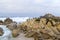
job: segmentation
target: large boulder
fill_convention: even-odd
[[[0,29],[0,35],[1,37],[4,33],[3,29],[1,27]]]
[[[5,23],[6,25],[12,23],[14,21],[12,19],[8,18],[7,17],[4,21],[4,25]]]
[[[19,31],[18,27],[17,29],[12,30],[12,35],[13,37],[17,37],[18,36],[20,31]]]

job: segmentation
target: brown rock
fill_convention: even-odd
[[[27,32],[25,36],[26,37],[28,37],[29,38],[34,36],[35,34],[35,32],[31,31],[29,32]]]
[[[56,17],[55,16],[50,14],[46,14],[46,15],[40,18],[36,18],[25,22],[21,24],[23,24],[21,27],[22,31],[23,29],[25,33],[26,29],[27,31],[25,36],[28,37],[34,37],[34,40],[39,40],[39,38],[43,38],[40,40],[44,40],[42,39],[47,40],[55,40],[56,38],[60,38],[60,26],[59,22],[60,24],[60,19]],[[57,25],[57,19],[59,23]],[[40,36],[38,36],[39,34]],[[36,20],[35,21],[35,19],[36,19]],[[25,27],[25,25],[26,25],[26,26]],[[39,30],[38,31],[38,29],[39,29]],[[36,33],[35,34],[35,32],[36,32]],[[38,34],[37,35],[37,33],[38,33]],[[41,34],[42,35],[40,35],[40,34]]]
[[[52,21],[53,25],[56,25],[56,23],[53,19]]]
[[[48,39],[52,37],[48,34],[44,33],[42,33],[42,37],[45,39]]]
[[[46,19],[45,18],[41,18],[40,21],[41,24],[42,22],[45,26],[46,22]]]
[[[1,19],[0,21],[0,25],[3,25],[3,21]]]
[[[54,17],[55,17],[55,16],[49,13],[47,14],[45,14],[44,17],[52,17],[50,18]]]
[[[11,30],[16,29],[17,28],[17,24],[15,23],[10,23],[12,24],[8,24],[7,27]]]
[[[7,17],[4,21],[4,25],[5,23],[6,25],[12,23],[13,22],[12,19],[8,18]]]
[[[12,32],[12,36],[15,37],[17,37],[19,34],[19,29],[14,29]]]
[[[56,24],[58,25],[56,26],[58,31],[60,32],[60,24]]]
[[[47,25],[49,27],[53,26],[52,25],[51,22],[48,22]]]

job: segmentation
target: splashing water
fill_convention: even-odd
[[[17,23],[26,21],[26,20],[30,18],[28,17],[10,17],[10,19],[11,19],[16,22],[17,22]],[[4,21],[6,18],[0,18],[0,20]]]

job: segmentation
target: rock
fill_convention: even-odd
[[[47,25],[49,27],[53,26],[52,25],[51,22],[48,22]]]
[[[57,27],[55,26],[52,26],[52,23],[50,22],[48,22],[47,25],[51,30],[52,31],[56,34],[60,34],[59,33],[57,29],[59,27],[55,28]],[[57,23],[55,22],[54,22],[54,25]]]
[[[58,31],[60,32],[60,23],[56,25]]]
[[[44,33],[42,33],[42,37],[45,39],[48,39],[52,37],[48,34]]]
[[[26,33],[25,33],[26,35],[25,35],[26,37],[33,37],[34,38],[34,40],[60,40],[60,17],[55,17],[54,15],[51,14],[46,14],[46,15],[40,17],[40,18],[38,17],[38,18],[35,18],[25,22],[26,22],[22,23],[23,25],[21,25],[21,29],[24,30],[24,33],[26,31]],[[38,33],[37,35],[36,33]],[[38,36],[39,34],[40,36]],[[35,32],[37,32],[35,33]],[[58,23],[58,24],[57,24]],[[41,34],[41,35],[40,35]]]
[[[9,24],[13,22],[12,19],[8,18],[7,17],[4,21],[5,26],[6,25]]]
[[[52,21],[52,24],[55,25],[56,25],[56,23],[53,19]]]
[[[40,21],[40,23],[44,23],[42,24],[46,25],[46,21],[47,23],[46,18],[41,18]]]
[[[0,25],[3,25],[3,21],[1,19],[0,21]]]
[[[46,39],[49,40],[53,40],[51,37],[50,39]]]
[[[15,23],[11,23],[7,25],[7,29],[8,27],[11,31],[12,30],[17,28],[17,24]]]
[[[35,18],[36,23],[37,22],[40,22],[40,18]]]
[[[57,29],[56,27],[51,27],[51,29],[55,34],[59,35],[60,33]]]
[[[15,37],[17,37],[18,36],[20,32],[19,33],[19,29],[14,29],[12,32],[12,36]]]
[[[29,32],[27,32],[25,36],[25,37],[29,38],[34,36],[35,32],[31,31]]]
[[[52,17],[50,18],[54,17],[55,17],[55,16],[49,13],[47,14],[45,14],[44,17]]]
[[[1,37],[4,33],[2,28],[0,28],[0,35]]]

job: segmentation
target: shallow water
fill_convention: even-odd
[[[0,40],[11,40],[12,38],[11,32],[8,28],[7,29],[5,25],[0,25],[1,28],[3,29],[4,33],[1,37],[0,35]]]

